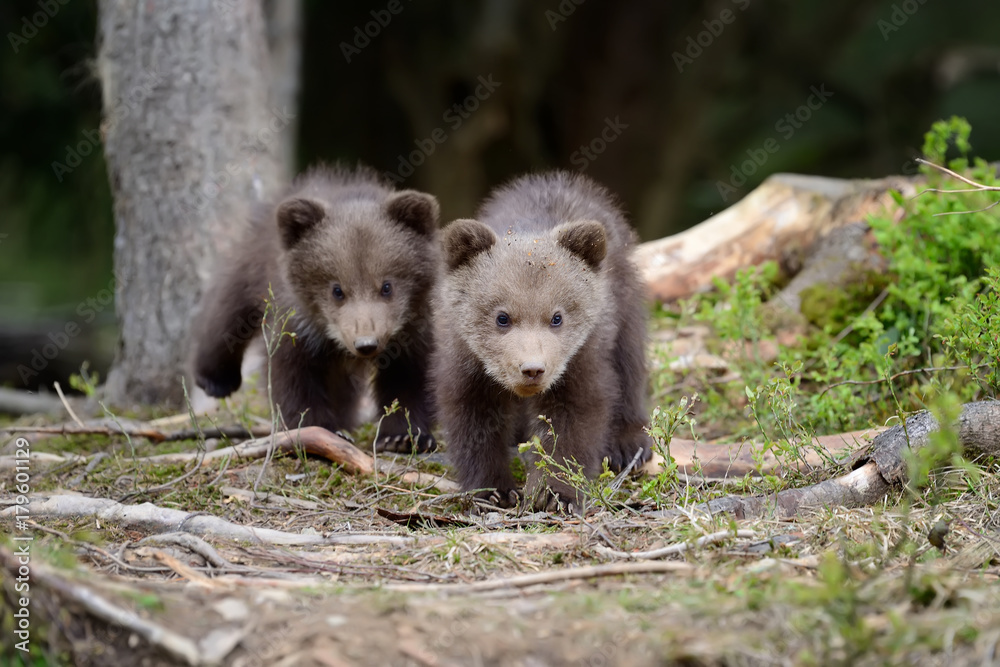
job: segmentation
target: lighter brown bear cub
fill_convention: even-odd
[[[491,489],[481,495],[502,506],[516,504],[519,492],[510,468],[512,446],[536,434],[555,460],[574,459],[590,477],[598,475],[604,456],[612,469],[621,470],[638,454],[640,464],[649,458],[650,444],[646,430],[645,309],[642,286],[629,256],[636,237],[608,193],[586,177],[561,172],[523,177],[495,192],[480,209],[480,220],[458,220],[443,230],[447,272],[439,287],[436,308],[436,342],[432,371],[440,419],[447,434],[448,451],[463,489]],[[554,509],[560,502],[581,508],[576,490],[538,470],[529,456],[527,494],[537,508]],[[547,425],[537,419],[540,414],[550,418],[556,437],[555,448]]]
[[[274,398],[289,429],[302,423],[340,431],[356,426],[359,403],[374,372],[373,389],[378,406],[390,405],[396,398],[409,415],[409,425],[402,409],[382,422],[377,448],[399,451],[433,449],[428,381],[429,354],[433,344],[428,304],[439,264],[437,233],[439,206],[433,196],[413,191],[395,192],[366,169],[317,168],[300,177],[279,201],[256,212],[247,235],[208,291],[195,324],[194,374],[197,384],[213,397],[227,397],[241,385],[241,364],[248,342],[259,331],[270,284],[277,313],[295,310],[284,329],[295,333],[294,340],[284,336],[272,361]]]

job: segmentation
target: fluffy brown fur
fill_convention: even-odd
[[[433,449],[427,380],[432,337],[428,303],[438,267],[437,232],[439,206],[433,196],[413,191],[394,192],[369,171],[319,168],[300,176],[279,201],[256,212],[247,234],[208,290],[195,325],[194,378],[210,396],[226,397],[241,385],[241,362],[247,345],[259,329],[270,284],[278,313],[295,310],[285,329],[295,333],[294,340],[284,337],[272,361],[274,397],[288,426],[317,425],[333,430],[348,430],[356,425],[359,403],[374,370],[374,395],[379,406],[389,405],[396,399],[408,413],[416,442],[409,441],[407,420],[402,410],[382,421],[378,446],[384,450]]]
[[[437,349],[433,356],[432,370],[439,415],[447,434],[448,452],[464,489],[493,489],[486,496],[504,505],[517,502],[517,488],[510,469],[512,446],[537,434],[547,452],[558,459],[574,459],[590,477],[599,473],[603,456],[614,470],[622,470],[639,451],[642,463],[650,454],[646,423],[645,309],[641,282],[629,256],[636,238],[609,194],[584,176],[559,172],[521,178],[494,193],[481,209],[479,220],[458,220],[443,230],[447,273],[440,285],[435,308]],[[527,493],[537,507],[551,507],[559,500],[580,505],[575,490],[543,474],[529,461]],[[556,434],[555,448],[547,427],[537,416],[548,416]]]

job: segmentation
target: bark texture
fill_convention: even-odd
[[[104,103],[102,130],[114,203],[116,300],[121,337],[106,388],[108,401],[119,405],[180,402],[190,319],[217,258],[240,232],[251,206],[281,186],[281,144],[292,140],[288,128],[295,110],[268,106],[270,64],[262,2],[227,0],[209,3],[193,0],[149,1],[101,0],[99,7],[99,67]]]
[[[897,190],[910,197],[915,193],[915,178],[891,177],[875,180],[850,180],[789,174],[777,174],[769,178],[750,194],[733,206],[684,232],[639,245],[635,257],[653,299],[671,301],[712,289],[714,276],[730,280],[739,269],[771,260],[777,261],[796,274],[810,255],[817,241],[833,230],[865,220],[867,216],[894,205],[888,191]],[[854,256],[841,251],[838,255],[846,264],[817,268],[776,298],[787,303],[790,309],[798,310],[798,293],[824,277],[837,278],[847,273]],[[857,259],[863,262],[868,254],[861,252]]]

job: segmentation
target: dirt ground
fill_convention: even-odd
[[[687,477],[666,469],[656,476],[600,482],[604,502],[594,502],[584,517],[478,507],[448,485],[442,453],[389,461],[374,474],[350,474],[345,467],[300,452],[289,456],[207,455],[240,438],[180,434],[191,425],[187,415],[110,420],[80,404],[87,426],[104,434],[12,432],[53,425],[53,419],[26,418],[6,426],[0,446],[0,665],[420,665],[767,665],[1000,664],[999,491],[996,463],[940,471],[919,495],[895,488],[875,505],[858,509],[821,508],[787,521],[711,516],[694,510],[699,503],[726,494],[760,495],[842,473],[840,468],[716,481]],[[30,655],[16,649],[17,536],[31,536]],[[22,524],[15,471],[18,436],[31,441],[30,486]],[[235,403],[200,428],[248,424],[246,406]],[[373,441],[375,425],[352,434],[362,452]],[[157,442],[156,429],[178,435]]]

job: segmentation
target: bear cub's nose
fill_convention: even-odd
[[[355,348],[359,355],[366,356],[372,355],[378,349],[378,343],[376,338],[372,337],[363,337],[355,339],[354,344]]]
[[[544,365],[539,362],[526,362],[520,365],[520,369],[523,375],[527,378],[534,380],[538,379],[544,372]]]

